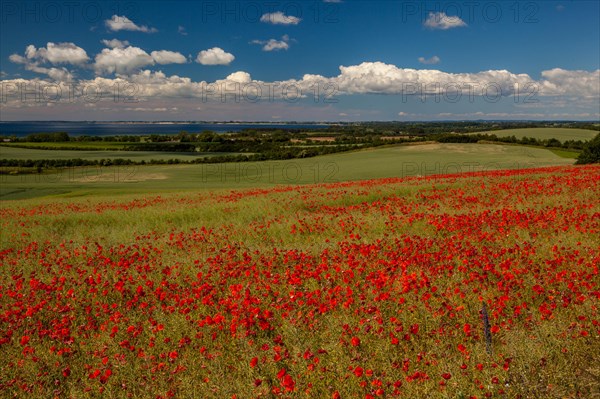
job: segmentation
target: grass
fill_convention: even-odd
[[[53,173],[14,175],[0,175],[0,198],[4,200],[16,200],[42,196],[58,196],[120,195],[130,193],[188,191],[248,188],[295,184],[330,183],[378,178],[454,173],[484,170],[513,169],[573,164],[573,159],[561,157],[546,149],[507,145],[487,144],[424,144],[408,146],[388,146],[384,148],[368,149],[311,158],[279,161],[193,165],[159,165],[112,167],[90,167],[63,169]]]
[[[563,149],[555,148],[550,148],[549,150],[553,153],[563,158],[573,159],[577,159],[580,154],[580,152],[576,151],[572,151]]]
[[[186,193],[124,193],[120,196],[94,195],[3,202],[0,211],[0,295],[0,357],[0,396],[42,398],[240,398],[273,397],[364,398],[592,398],[600,389],[600,332],[598,326],[598,284],[600,187],[598,166],[568,167],[314,185],[235,190],[227,188]],[[486,301],[492,327],[492,354],[487,354],[479,311]],[[388,154],[375,151],[355,153],[364,156]]]
[[[554,138],[562,142],[569,140],[575,140],[588,141],[595,137],[600,131],[595,130],[568,128],[523,128],[521,129],[513,129],[499,130],[484,132],[477,132],[483,134],[493,134],[499,137],[505,137],[514,136],[518,138],[528,137],[538,139],[549,139]]]
[[[23,148],[0,146],[0,158],[9,159],[27,160],[54,159],[78,159],[78,158],[91,160],[110,159],[128,159],[136,161],[164,160],[175,159],[185,160],[222,155],[235,155],[239,153],[197,152],[174,152],[152,151],[146,151],[92,150],[47,150],[32,148]]]

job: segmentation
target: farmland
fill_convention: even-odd
[[[565,128],[557,128],[545,127],[543,128],[531,128],[513,129],[493,130],[495,131],[480,132],[483,134],[493,134],[499,137],[507,137],[514,136],[519,139],[520,138],[529,137],[541,140],[554,138],[562,142],[569,140],[576,140],[587,141],[592,139],[598,134],[598,130]]]
[[[21,148],[6,146],[0,146],[0,158],[23,160],[30,159],[34,160],[53,159],[61,159],[66,160],[79,158],[89,160],[112,159],[130,159],[136,161],[149,161],[153,159],[161,160],[176,159],[186,160],[195,159],[199,157],[208,157],[222,155],[221,153],[178,152],[154,151],[131,151],[109,150],[54,150],[31,148]]]
[[[159,192],[266,187],[284,184],[328,183],[380,178],[467,172],[479,170],[515,169],[572,164],[575,160],[561,157],[546,149],[510,145],[490,144],[467,144],[419,143],[419,145],[381,147],[309,158],[279,161],[228,163],[209,165],[131,165],[116,167],[87,167],[60,169],[40,174],[20,175],[0,175],[0,199],[20,199],[50,195],[78,196],[109,195],[129,193]],[[58,151],[0,147],[0,154],[7,154],[9,150],[26,159],[38,151],[44,152],[40,157],[78,155],[86,151]],[[138,152],[118,152],[122,159],[130,154],[158,158],[165,153],[155,152],[149,155]],[[106,151],[90,151],[91,156],[106,158]]]
[[[33,199],[1,204],[0,290],[0,389],[3,397],[257,398],[265,397],[366,398],[391,397],[420,398],[589,398],[599,391],[600,335],[598,320],[600,245],[600,166],[557,166],[545,168],[383,179],[298,186],[283,186],[173,193]],[[484,303],[489,329],[481,315]]]
[[[62,149],[67,150],[94,150],[99,151],[118,150],[122,150],[129,145],[135,145],[135,142],[117,142],[95,141],[84,142],[78,141],[73,142],[28,142],[10,143],[12,142],[2,143],[0,150],[1,152],[7,147],[16,147],[30,149],[45,149],[58,150]]]

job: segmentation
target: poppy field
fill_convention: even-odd
[[[600,166],[561,166],[544,168],[383,179],[231,191],[35,199],[2,203],[0,260],[0,398],[335,398],[592,398],[600,392],[600,276]]]

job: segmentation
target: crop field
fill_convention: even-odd
[[[133,192],[158,192],[269,187],[278,185],[322,183],[330,183],[368,179],[468,172],[484,170],[515,169],[574,164],[574,159],[561,157],[546,149],[494,144],[435,144],[392,146],[295,160],[195,165],[160,165],[105,167],[88,167],[64,169],[38,175],[0,175],[0,198],[5,200],[30,198],[51,195],[75,196],[112,195]],[[35,150],[10,148],[15,151],[41,151]],[[97,151],[89,151],[93,155],[102,158]],[[121,152],[120,158],[132,152]],[[6,154],[5,149],[0,147],[0,154]],[[160,153],[151,154],[156,159]],[[63,151],[46,151],[51,153]],[[72,151],[79,154],[83,151]]]
[[[568,158],[576,160],[579,156],[580,152],[578,152],[567,150],[554,148],[550,148],[549,150],[556,155],[564,158]]]
[[[49,142],[29,142],[7,143],[2,143],[0,147],[0,152],[7,147],[16,147],[36,149],[42,149],[46,148],[57,149],[64,149],[66,150],[70,148],[76,150],[80,149],[101,150],[120,150],[126,147],[126,146],[139,144],[139,142],[117,142],[95,141],[91,141]]]
[[[7,146],[0,146],[0,158],[7,159],[33,160],[48,159],[77,159],[79,158],[89,160],[114,159],[129,159],[134,161],[167,160],[171,159],[192,160],[198,158],[208,157],[234,153],[220,153],[214,152],[210,153],[198,152],[175,152],[153,151],[131,151],[109,150],[52,150],[33,148],[22,148]]]
[[[533,138],[542,140],[554,138],[562,142],[569,140],[575,140],[588,141],[594,138],[598,134],[597,130],[566,128],[524,128],[520,129],[509,129],[484,132],[480,132],[483,134],[493,134],[499,137],[509,137],[514,135],[517,139],[525,137]]]
[[[594,398],[600,391],[599,261],[600,257],[600,166],[568,166],[384,179],[310,185],[287,185],[249,189],[72,198],[41,198],[1,203],[0,284],[0,390],[1,397],[62,398],[397,398]]]

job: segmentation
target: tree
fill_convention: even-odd
[[[576,164],[583,164],[600,163],[600,133],[596,137],[590,141],[585,145],[583,150],[580,154],[577,160]]]

